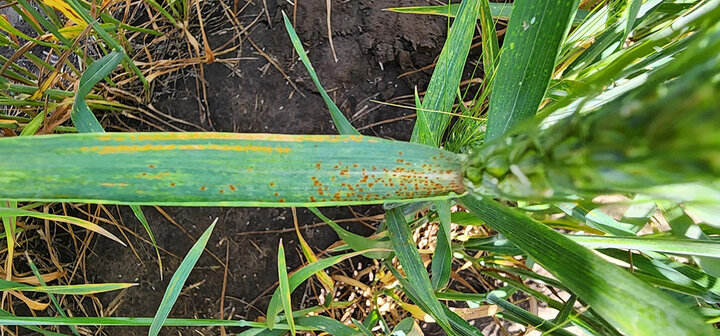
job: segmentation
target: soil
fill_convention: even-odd
[[[177,257],[162,252],[164,279],[160,279],[154,251],[148,244],[128,235],[140,258],[130,249],[103,238],[95,239],[87,259],[86,272],[92,282],[135,282],[140,285],[121,292],[97,296],[105,308],[112,307],[113,299],[120,303],[112,316],[153,316],[171,276],[194,242],[215,218],[219,220],[207,247],[218,259],[207,252],[200,258],[170,316],[194,318],[219,318],[224,269],[221,263],[227,259],[228,274],[224,302],[224,317],[255,319],[265,310],[269,297],[266,289],[273,287],[277,279],[277,243],[282,239],[287,252],[289,269],[296,269],[300,263],[296,233],[247,233],[293,228],[292,215],[289,208],[163,208],[183,229],[174,225],[153,207],[145,207],[145,212],[159,245]],[[409,139],[414,118],[373,126],[376,123],[412,114],[411,110],[378,105],[370,100],[391,101],[412,104],[411,94],[416,85],[421,92],[426,87],[431,69],[398,78],[402,73],[422,68],[432,63],[439,54],[447,32],[446,18],[392,13],[381,9],[395,6],[428,5],[428,1],[384,1],[362,0],[332,2],[332,19],[333,41],[338,60],[334,60],[328,39],[326,21],[326,2],[318,0],[298,0],[296,29],[323,84],[339,107],[364,134],[404,140]],[[200,96],[195,78],[186,75],[167,88],[156,87],[151,104],[160,111],[201,126],[207,131],[312,134],[332,134],[336,132],[323,101],[293,51],[282,21],[282,11],[292,15],[292,5],[282,0],[252,0],[238,18],[246,26],[260,14],[260,20],[253,24],[249,36],[289,77],[297,86],[297,91],[268,60],[245,41],[235,54],[227,56],[242,58],[235,66],[215,62],[203,67],[207,101]],[[224,18],[213,19],[205,17],[210,46],[214,48],[227,42],[233,35]],[[316,251],[321,251],[337,240],[335,233],[326,226],[302,230],[303,236]],[[218,329],[164,328],[162,335],[217,335]],[[146,234],[129,209],[121,209],[120,216],[126,226],[146,239]],[[103,333],[113,335],[143,335],[148,331],[142,328],[105,328]],[[334,219],[354,217],[349,208],[326,208],[323,213]],[[321,221],[306,209],[298,209],[299,226]],[[374,215],[382,212],[378,207],[354,207],[355,215]],[[364,234],[371,232],[360,223],[346,223],[348,230]],[[303,300],[303,291],[300,287],[293,300],[298,307]],[[267,6],[270,23],[262,11]],[[183,126],[187,130],[198,130],[190,126]]]

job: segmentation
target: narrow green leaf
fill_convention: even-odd
[[[315,316],[304,316],[296,318],[297,323],[303,325],[312,327],[327,333],[330,335],[345,336],[357,336],[362,334],[354,329],[345,325],[341,322],[326,316],[317,315]]]
[[[73,325],[84,326],[150,326],[154,319],[149,317],[57,317],[31,316],[8,316],[4,314],[0,314],[0,325],[9,326],[50,326],[54,325],[61,326]],[[266,328],[265,323],[242,320],[228,320],[194,319],[167,318],[164,324],[165,326],[196,327],[217,327],[221,326],[230,327],[243,327]],[[296,325],[297,330],[311,331],[318,329],[308,326]],[[276,324],[276,329],[289,330],[288,324]]]
[[[579,244],[591,249],[614,248],[635,250],[664,252],[674,254],[693,256],[700,256],[716,258],[720,258],[720,242],[684,239],[668,238],[657,238],[637,237],[633,236],[629,237],[601,236],[583,235],[566,235],[571,239]]]
[[[43,122],[45,118],[45,113],[43,110],[34,117],[32,119],[23,129],[20,134],[20,136],[27,136],[34,135],[39,129],[41,127]]]
[[[158,245],[155,239],[154,235],[146,218],[139,205],[130,205],[130,208],[141,223],[148,234],[152,244],[155,250],[159,268],[160,272],[160,278],[163,279],[163,267]]]
[[[366,250],[364,251],[356,252],[320,259],[316,262],[307,265],[290,275],[288,279],[288,287],[290,292],[294,291],[300,284],[316,273],[335,264],[352,257],[357,256],[370,251]],[[280,289],[278,288],[273,294],[269,303],[266,315],[266,320],[268,321],[273,320],[268,325],[275,322],[275,320],[282,309],[281,305],[282,305]],[[274,327],[278,326],[276,323]]]
[[[305,51],[303,46],[290,21],[283,11],[284,23],[293,45],[301,60],[308,72],[312,80],[328,108],[331,116],[340,134],[349,135],[356,135],[360,134],[352,125],[332,100],[322,86],[314,69]]]
[[[437,241],[431,264],[432,282],[433,289],[436,291],[446,287],[449,282],[452,269],[452,248],[450,227],[451,223],[451,214],[450,207],[451,205],[449,200],[437,201],[435,203],[439,217],[439,227],[437,235]]]
[[[47,285],[43,278],[41,274],[32,260],[29,256],[27,252],[25,252],[25,256],[31,269],[33,273],[36,277],[41,286],[47,286]],[[58,314],[63,317],[67,317],[67,315],[53,293],[48,293],[48,296],[53,304]],[[74,335],[79,336],[80,335],[76,327],[71,325],[70,328]]]
[[[651,284],[685,294],[700,297],[709,302],[716,302],[720,301],[720,280],[698,268],[678,262],[658,253],[652,252],[646,252],[642,254],[614,249],[603,249],[598,251],[610,257],[633,265],[636,270],[634,272],[638,277]]]
[[[529,255],[613,325],[629,335],[659,335],[663,334],[682,335],[718,335],[717,330],[707,324],[694,312],[677,306],[677,302],[668,295],[654,288],[564,236],[531,218],[491,200],[471,194],[461,199],[466,208],[487,222],[489,226],[501,233]]]
[[[452,4],[448,5],[422,6],[388,8],[387,10],[400,13],[438,15],[452,17],[456,16],[459,8],[459,4]],[[489,7],[492,18],[493,17],[506,20],[511,18],[513,7],[513,3],[499,3],[489,2]],[[577,25],[583,22],[587,18],[590,13],[588,10],[578,10],[573,20],[573,25]],[[478,19],[483,19],[480,14]]]
[[[0,217],[9,218],[23,216],[56,221],[75,225],[94,232],[113,240],[124,246],[127,246],[120,239],[98,225],[88,221],[73,217],[43,213],[39,212],[20,209],[0,207]]]
[[[529,325],[536,329],[545,332],[542,334],[562,336],[574,336],[574,334],[564,329],[553,322],[546,320],[523,309],[514,305],[507,301],[499,298],[495,293],[491,292],[487,296],[488,303],[494,304],[503,309],[502,316],[509,319],[514,320],[523,324]]]
[[[395,250],[397,258],[400,262],[411,286],[417,295],[417,299],[421,301],[423,305],[429,309],[427,313],[431,314],[438,324],[445,330],[451,330],[449,322],[440,302],[436,298],[434,292],[427,270],[422,262],[419,252],[412,238],[411,233],[401,209],[396,208],[386,211],[386,221],[392,244]]]
[[[450,112],[455,101],[456,93],[462,78],[462,72],[466,62],[474,33],[476,21],[480,6],[480,0],[464,0],[460,5],[457,17],[453,23],[444,46],[435,67],[422,104],[422,108],[417,111],[416,125],[413,130],[411,141],[432,146],[439,147],[444,133],[449,124],[451,116],[444,113],[430,112],[435,111]]]
[[[278,262],[279,290],[281,301],[285,315],[285,319],[290,327],[291,333],[293,336],[295,333],[295,323],[293,317],[291,298],[291,289],[290,289],[286,265],[284,248],[281,239],[279,243],[278,254]],[[268,328],[272,330],[274,325],[274,320],[267,320]]]
[[[124,53],[117,51],[112,51],[109,54],[94,62],[86,69],[81,78],[79,84],[74,100],[71,116],[74,126],[81,132],[98,132],[103,133],[104,129],[102,128],[94,115],[87,105],[85,97],[100,80],[110,74],[113,70],[123,59]]]
[[[169,21],[173,24],[173,26],[180,28],[177,21],[174,18],[168,11],[154,0],[147,0],[148,5],[149,4],[155,9],[159,12]]]
[[[357,319],[352,318],[353,323],[363,335],[368,336],[374,336],[374,335],[362,322],[355,320]]]
[[[140,70],[135,64],[133,60],[125,53],[122,45],[105,30],[102,25],[89,12],[90,4],[84,4],[77,0],[65,0],[75,12],[81,16],[84,21],[93,27],[93,28],[104,42],[112,49],[118,51],[122,51],[124,58],[124,65],[137,76],[143,84],[144,88],[148,89],[149,85],[145,77]],[[103,20],[113,19],[112,16],[102,13],[100,15]],[[152,34],[153,30],[143,30],[146,32]],[[123,28],[132,28],[132,27],[124,24]]]
[[[557,324],[562,324],[566,322],[570,316],[571,312],[574,310],[574,306],[577,300],[577,295],[572,294],[567,300],[558,314],[554,320],[553,318],[553,322]]]
[[[484,225],[484,221],[479,218],[471,213],[458,211],[451,214],[451,222],[457,225],[466,226],[464,225],[471,226],[477,226]]]
[[[270,330],[266,328],[252,328],[244,331],[237,335],[240,336],[281,336],[287,333],[287,331],[285,330],[280,329]]]
[[[445,329],[448,335],[452,336],[456,335],[469,336],[482,336],[480,331],[451,310],[446,306],[441,304],[441,307],[449,321],[450,329]],[[423,311],[428,312],[432,310],[424,304],[426,303],[420,299],[418,294],[409,281],[403,276],[393,267],[386,262],[386,265],[401,285],[400,287],[410,299],[418,305]]]
[[[624,42],[628,37],[635,26],[635,22],[636,20],[642,4],[642,0],[627,0],[628,4],[626,10],[626,23],[622,41]]]
[[[407,317],[401,321],[394,327],[392,332],[389,336],[422,336],[423,334],[415,319],[411,317]]]
[[[610,234],[627,236],[628,235],[634,235],[635,233],[634,229],[635,225],[619,222],[599,209],[592,209],[588,210],[589,207],[595,205],[589,202],[582,204],[578,202],[574,203],[568,202],[556,203],[556,206],[568,215],[579,220],[583,223],[591,227]]]
[[[423,145],[358,136],[250,134],[216,133],[124,133],[92,134],[86,133],[24,137],[0,137],[0,152],[14,160],[0,161],[0,199],[40,201],[70,201],[94,203],[169,205],[316,206],[355,204],[372,204],[409,199],[444,199],[464,192],[461,170],[462,164],[458,155]]]
[[[111,283],[93,284],[71,285],[39,286],[33,286],[11,281],[4,280],[0,279],[0,291],[8,291],[12,290],[32,292],[37,292],[57,294],[68,295],[85,295],[105,292],[123,289],[137,285],[130,283]]]
[[[579,0],[519,0],[514,2],[513,16],[510,20],[501,51],[498,68],[490,98],[486,138],[487,142],[497,138],[526,119],[535,115],[544,96],[554,69],[561,43],[567,34],[572,20],[577,10]]]
[[[0,29],[8,33],[13,35],[18,36],[26,40],[37,44],[43,46],[51,48],[55,47],[56,48],[67,49],[67,47],[63,46],[54,45],[54,44],[36,39],[24,33],[16,28],[7,20],[5,16],[0,16]],[[19,49],[18,47],[14,49]]]
[[[628,35],[623,35],[635,29],[637,25],[656,11],[664,1],[660,0],[649,0],[644,5],[644,13],[643,17],[638,18],[637,15],[640,8],[632,4],[623,11],[621,17],[617,21],[612,23],[606,30],[594,37],[595,42],[583,52],[568,68],[570,72],[579,71],[586,68],[589,68],[605,54],[606,58],[609,54],[622,47]],[[633,15],[632,20],[628,15]]]
[[[48,31],[53,34],[56,38],[66,46],[70,47],[73,44],[69,40],[65,38],[53,24],[47,20],[45,15],[40,14],[36,8],[29,4],[28,0],[20,0],[16,1],[22,6],[22,8],[30,14],[36,20]]]
[[[372,252],[366,252],[363,256],[374,259],[383,259],[391,255],[391,242],[384,240],[377,240],[368,238],[355,234],[344,229],[339,225],[324,215],[316,208],[310,207],[309,209],[317,216],[330,226],[338,235],[340,239],[344,241],[349,247],[355,251],[361,251],[369,249],[386,250],[388,251]]]
[[[379,324],[383,329],[383,331],[389,332],[386,327],[380,313],[379,312],[376,308],[371,311],[366,317],[363,321],[362,323],[366,328],[370,329],[374,328],[374,326]]]
[[[162,300],[159,306],[156,314],[152,321],[148,335],[153,336],[157,336],[163,325],[168,325],[167,318],[171,310],[182,290],[186,280],[203,251],[208,241],[218,219],[216,218],[195,243],[189,251],[172,277],[169,283]]]
[[[462,244],[463,248],[471,250],[486,251],[502,255],[513,256],[523,255],[523,251],[519,249],[506,238],[495,235],[495,236],[471,238]]]
[[[38,328],[33,326],[28,325],[23,327],[27,329],[44,335],[55,336],[69,336],[66,334],[58,333]],[[11,318],[15,317],[15,316],[8,312],[0,308],[0,318]],[[71,325],[68,326],[74,330],[74,327]]]
[[[500,6],[512,6],[512,4],[501,4],[491,3],[487,0],[479,0],[480,4],[480,11],[479,18],[481,27],[482,39],[483,66],[485,75],[484,79],[487,83],[494,76],[496,67],[496,61],[499,54],[499,43],[496,28],[496,23],[493,19],[493,8]]]

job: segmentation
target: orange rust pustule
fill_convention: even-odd
[[[313,186],[324,186],[316,189],[315,195],[310,198],[311,202],[322,202],[369,201],[387,199],[399,199],[424,198],[445,195],[452,192],[460,195],[465,191],[462,179],[462,174],[459,163],[457,169],[447,169],[453,165],[425,163],[418,164],[398,158],[397,163],[402,166],[384,167],[371,166],[365,167],[361,164],[352,164],[344,165],[340,162],[330,170],[335,173],[331,176],[318,177],[324,175],[311,176],[310,181]]]

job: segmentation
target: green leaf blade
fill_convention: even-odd
[[[559,280],[617,328],[630,335],[657,335],[662,334],[685,335],[718,335],[717,330],[706,324],[695,312],[679,307],[678,303],[668,295],[652,287],[625,271],[609,263],[590,251],[533,219],[508,208],[492,200],[473,195],[468,195],[462,198],[462,203],[470,210],[522,249],[542,265]]]
[[[395,250],[396,255],[406,274],[409,284],[414,290],[422,305],[429,309],[428,313],[432,315],[440,326],[445,330],[452,330],[448,319],[442,305],[435,295],[427,270],[422,262],[419,252],[414,242],[409,228],[401,209],[399,208],[394,208],[386,212],[386,219],[391,241]]]
[[[501,51],[498,68],[490,98],[486,139],[489,141],[500,136],[523,121],[534,116],[545,94],[561,44],[570,27],[571,18],[575,15],[579,1],[549,0],[519,0],[514,3],[513,15],[509,23],[506,35]]]
[[[310,206],[309,210],[312,212],[326,223],[337,233],[338,237],[344,241],[347,245],[349,247],[355,251],[363,251],[369,249],[386,250],[388,251],[374,252],[368,252],[362,255],[368,258],[375,259],[383,259],[389,257],[391,254],[391,245],[389,241],[384,241],[367,238],[353,233],[346,230],[336,223],[324,215],[316,208]]]
[[[110,74],[115,67],[121,62],[124,56],[124,52],[112,51],[109,54],[94,62],[88,67],[81,77],[77,91],[75,95],[73,106],[71,113],[71,118],[76,128],[81,132],[104,132],[97,119],[87,105],[85,97],[100,80]]]
[[[462,78],[462,74],[468,55],[474,33],[477,18],[481,2],[477,0],[464,0],[458,10],[458,15],[449,32],[447,40],[440,55],[429,84],[421,107],[418,105],[417,118],[416,125],[413,130],[411,141],[432,146],[439,147],[444,133],[449,124],[451,116],[445,113],[439,113],[434,111],[450,112],[455,101],[456,93]]]
[[[98,203],[165,205],[319,206],[354,204],[376,204],[394,200],[415,199],[441,199],[464,193],[460,156],[439,149],[421,145],[360,136],[289,135],[213,133],[120,133],[92,134],[87,133],[43,136],[0,138],[0,150],[15,160],[0,162],[0,199],[67,201]],[[77,176],[84,176],[79,182]]]
[[[280,241],[278,251],[278,262],[279,290],[281,301],[285,314],[285,318],[290,328],[292,336],[295,334],[295,324],[293,316],[291,300],[291,291],[287,272],[284,248],[281,239]],[[274,325],[274,320],[267,320],[268,328],[272,329]]]
[[[437,201],[435,203],[439,217],[439,227],[437,235],[437,242],[431,263],[432,284],[435,291],[441,290],[447,286],[449,282],[452,269],[452,247],[450,225],[451,227],[451,212],[450,207],[451,205],[449,200]]]
[[[157,336],[160,330],[164,324],[174,304],[182,291],[182,287],[197,261],[204,250],[207,243],[218,219],[216,218],[213,222],[195,243],[181,263],[171,279],[166,290],[157,312],[152,321],[148,335],[153,336]]]
[[[323,100],[326,104],[330,112],[331,117],[337,127],[340,134],[349,135],[358,135],[360,134],[352,125],[333,101],[322,86],[316,73],[304,49],[301,42],[290,21],[283,11],[283,17],[285,26],[294,48],[308,72],[313,82],[320,93]]]

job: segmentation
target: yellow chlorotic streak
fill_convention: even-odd
[[[270,154],[274,152],[279,153],[289,153],[292,148],[284,147],[254,146],[235,146],[227,145],[205,144],[193,144],[191,145],[144,145],[140,146],[136,145],[130,146],[104,146],[82,147],[79,149],[84,152],[96,152],[99,154],[111,154],[132,153],[148,151],[191,150],[211,150],[230,151],[253,152],[262,152]]]
[[[78,13],[69,6],[65,0],[43,0],[44,3],[54,9],[60,11],[64,15],[71,21],[83,27],[83,28],[87,26],[87,24],[81,17]]]
[[[157,133],[153,134],[149,133],[111,134],[100,136],[97,138],[102,141],[123,141],[130,140],[141,141],[164,140],[257,140],[276,141],[285,142],[365,142],[376,143],[379,139],[354,135],[347,136],[333,135],[301,135],[271,134],[253,133],[249,134],[227,133],[214,133],[192,132],[185,133],[175,132],[169,132],[165,133]]]

